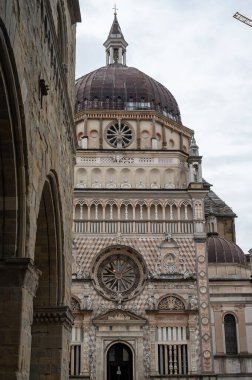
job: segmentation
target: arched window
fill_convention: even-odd
[[[226,314],[224,318],[224,324],[225,340],[226,354],[237,354],[238,350],[237,349],[237,341],[236,326],[236,322],[235,317],[231,314]]]

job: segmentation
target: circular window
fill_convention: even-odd
[[[133,131],[131,127],[127,124],[123,123],[114,123],[107,128],[106,134],[106,138],[109,144],[117,148],[124,148],[128,146],[132,141],[133,137]]]
[[[122,246],[111,247],[105,251],[102,255],[99,255],[93,267],[93,278],[96,289],[106,297],[113,300],[122,299],[130,299],[137,295],[142,289],[146,274],[146,267],[141,257],[139,257],[137,253],[130,248]]]

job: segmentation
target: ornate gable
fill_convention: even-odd
[[[113,325],[118,324],[123,324],[127,323],[132,324],[138,324],[142,325],[146,323],[146,319],[143,318],[138,316],[131,312],[120,309],[115,309],[117,310],[112,310],[98,317],[93,320],[94,325],[109,324],[113,323]]]

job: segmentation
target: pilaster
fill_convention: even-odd
[[[69,368],[69,344],[71,337],[71,330],[73,322],[73,316],[68,306],[51,306],[53,307],[36,308],[34,312],[34,321],[32,327],[32,340],[31,367],[30,378],[33,380],[41,380],[41,375],[43,374],[50,373],[49,380],[64,380],[68,378]]]
[[[35,268],[31,259],[27,258],[10,258],[0,261],[0,354],[0,378],[7,380],[16,380],[20,379],[25,380],[29,380],[31,341],[31,327],[33,315],[33,299],[36,292],[40,272]]]
[[[198,284],[199,314],[199,324],[200,328],[199,332],[201,361],[201,370],[202,374],[209,373],[213,373],[213,361],[212,342],[210,320],[210,307],[209,303],[208,282],[207,266],[206,247],[206,239],[200,238],[195,238],[195,245],[197,262]]]

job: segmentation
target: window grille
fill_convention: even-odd
[[[78,376],[80,375],[81,367],[81,345],[72,345],[70,348],[70,359],[69,374],[71,375]]]
[[[187,344],[158,344],[158,370],[160,375],[186,374],[188,373],[188,355]]]
[[[236,322],[235,317],[231,314],[226,314],[224,318],[224,324],[225,338],[226,354],[236,354],[238,353],[237,342],[236,325]]]

